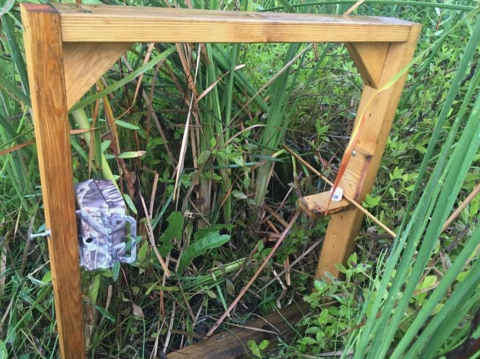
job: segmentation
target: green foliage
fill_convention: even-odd
[[[182,273],[185,268],[193,259],[198,257],[204,254],[209,250],[219,247],[226,243],[230,240],[230,235],[221,235],[218,230],[208,231],[209,230],[204,230],[195,234],[195,241],[188,246],[182,253],[180,257],[178,268],[178,272]]]
[[[75,181],[98,176],[115,180],[131,214],[139,218],[137,263],[131,267],[117,265],[111,270],[81,274],[89,329],[90,357],[153,357],[154,348],[176,349],[194,340],[182,332],[202,334],[229,305],[265,258],[300,196],[329,189],[279,148],[286,141],[332,180],[353,122],[362,81],[343,46],[296,44],[209,44],[155,45],[147,61],[148,44],[136,44],[73,108],[69,117],[72,129],[89,131],[71,136]],[[345,279],[315,283],[316,293],[310,291],[319,246],[300,259],[326,232],[326,221],[309,222],[305,217],[298,220],[276,254],[229,320],[243,326],[251,317],[250,312],[261,314],[304,298],[312,306],[298,337],[272,352],[267,349],[268,341],[247,343],[255,357],[287,357],[328,355],[379,358],[431,358],[448,352],[479,336],[471,327],[480,306],[478,246],[480,242],[478,227],[479,197],[474,198],[446,233],[439,232],[448,214],[474,189],[479,176],[478,156],[480,96],[478,3],[468,0],[446,3],[368,0],[356,10],[358,14],[394,16],[424,24],[417,59],[412,66],[373,192],[364,200],[364,206],[399,235],[393,242],[368,221],[363,225],[354,254],[345,266],[338,265]],[[35,146],[28,145],[0,157],[0,357],[59,357],[48,250],[45,240],[26,241],[27,233],[43,231],[44,222]],[[2,15],[0,43],[0,152],[34,139],[20,19],[17,5]],[[348,0],[312,3],[296,1],[192,1],[193,8],[260,11],[264,10],[340,14],[356,1]],[[178,273],[166,279],[148,237],[146,215],[153,228],[154,246]],[[179,197],[173,197],[180,142],[187,130],[189,140],[179,180]],[[128,5],[164,6],[164,2],[139,0]],[[260,207],[265,203],[280,219]],[[186,7],[185,1],[174,1],[175,6]],[[146,203],[148,213],[144,213],[140,195]],[[191,111],[190,128],[184,126]],[[287,271],[287,263],[298,262]]]
[[[269,342],[268,340],[262,340],[260,344],[256,345],[258,344],[253,340],[249,340],[247,343],[251,351],[253,356],[257,358],[263,358],[263,354],[265,350],[268,346]]]
[[[162,234],[159,239],[161,246],[159,250],[161,254],[165,257],[169,255],[170,251],[174,248],[173,239],[180,239],[182,236],[182,232],[184,224],[184,220],[182,212],[172,212],[167,219],[167,221],[169,224],[166,230]]]
[[[477,117],[480,107],[480,95],[478,97],[465,125],[465,129],[452,152],[451,148],[455,134],[464,118],[466,105],[461,108],[447,139],[443,144],[441,153],[435,169],[415,211],[411,218],[405,217],[398,238],[394,244],[391,256],[383,273],[380,287],[376,296],[368,298],[367,303],[371,311],[364,329],[361,334],[354,354],[360,358],[364,357],[373,331],[377,334],[371,341],[368,357],[382,358],[386,355],[399,328],[416,286],[424,272],[442,228],[453,206],[480,143],[475,137],[480,129],[477,125]],[[460,87],[460,81],[464,76],[480,39],[480,21],[477,22],[456,73],[456,79],[450,89],[440,115],[439,124],[445,121]],[[403,357],[403,351],[412,343],[414,336],[425,324],[429,316],[422,316],[423,322],[418,320],[413,323],[408,334],[396,348],[392,357]],[[416,201],[415,196],[440,133],[441,126],[437,126],[422,164],[411,198]],[[423,334],[407,354],[407,356],[418,355],[428,337],[424,328]],[[422,235],[424,236],[418,252],[413,260],[415,250]],[[434,353],[427,347],[425,354],[428,358]],[[452,283],[443,277],[445,289]],[[465,100],[465,104],[469,102],[474,90],[472,90]],[[439,303],[432,299],[431,310]],[[437,351],[444,342],[437,340]],[[384,313],[379,320],[375,318],[380,312]],[[402,298],[398,300],[398,293],[402,293]],[[388,299],[382,301],[386,294]],[[395,306],[395,312],[391,314]]]
[[[360,308],[360,303],[357,302],[358,292],[361,288],[357,283],[363,283],[366,279],[365,274],[371,266],[363,263],[357,263],[357,257],[355,253],[348,259],[348,269],[339,264],[339,269],[345,276],[345,280],[334,280],[328,284],[324,281],[315,280],[314,285],[315,291],[311,294],[305,296],[304,299],[311,307],[312,311],[299,323],[305,327],[303,338],[297,339],[297,348],[300,353],[308,353],[319,355],[324,352],[335,351],[342,349],[352,334],[352,329],[355,325],[357,318],[357,314]]]

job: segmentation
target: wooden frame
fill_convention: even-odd
[[[384,85],[412,60],[421,27],[417,24],[393,18],[348,16],[210,11],[177,9],[65,4],[41,5],[22,3],[21,9],[25,32],[25,46],[44,204],[47,229],[51,232],[48,242],[50,255],[60,349],[62,358],[84,358],[83,311],[77,238],[69,130],[68,111],[109,67],[135,42],[189,42],[254,43],[277,42],[344,42],[365,83],[359,109],[364,108],[380,87]],[[404,74],[395,84],[375,97],[366,110],[366,123],[362,131],[355,151],[357,155],[348,165],[346,174],[340,185],[350,197],[361,201],[372,188],[406,77]],[[334,263],[343,263],[351,253],[363,218],[363,213],[344,202],[338,205],[337,212],[331,216],[316,275],[319,279],[326,271],[339,275]],[[324,214],[327,195],[319,194],[300,199],[299,205],[312,217]]]

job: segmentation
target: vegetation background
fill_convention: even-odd
[[[293,215],[297,197],[326,190],[328,186],[281,148],[284,142],[333,181],[351,130],[362,82],[343,45],[308,44],[230,45],[208,44],[138,44],[131,48],[71,111],[72,147],[75,181],[96,177],[116,180],[129,209],[139,222],[137,261],[131,266],[116,266],[111,270],[82,273],[88,353],[91,358],[155,358],[196,341],[206,334],[257,271]],[[272,351],[266,350],[266,343],[249,343],[253,356],[260,357],[453,358],[476,356],[479,342],[480,276],[478,216],[480,201],[478,194],[480,123],[479,60],[480,26],[478,1],[467,0],[435,2],[366,0],[354,13],[397,17],[421,23],[424,27],[374,189],[363,205],[398,234],[394,241],[366,220],[342,280],[314,283],[313,276],[327,220],[310,221],[299,216],[284,242],[222,326],[224,330],[295,302],[307,301],[311,310],[302,321],[304,329]],[[58,350],[48,252],[44,238],[28,239],[29,235],[44,230],[43,213],[18,3],[7,0],[0,10],[0,358],[57,358]],[[83,3],[123,4],[133,6],[169,6],[213,9],[343,14],[355,1],[346,0],[315,2],[277,0],[207,1],[158,0],[106,1],[90,0]],[[451,212],[467,197],[467,205],[455,220],[442,228]],[[166,258],[173,275],[167,279],[154,249]]]

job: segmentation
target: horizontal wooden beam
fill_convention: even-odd
[[[269,341],[269,349],[278,343],[278,338],[286,339],[294,333],[293,327],[298,330],[297,324],[308,311],[308,307],[305,302],[297,304],[293,304],[279,311],[279,313],[275,312],[254,320],[246,324],[243,328],[236,327],[211,337],[200,342],[171,353],[167,355],[167,359],[184,359],[188,358],[203,359],[227,359],[240,358],[250,352],[248,344],[248,340],[253,340],[258,344],[265,339]]]
[[[393,18],[379,17],[304,14],[244,12],[145,7],[67,4],[51,4],[61,16],[62,38],[63,42],[160,42],[183,43],[237,43],[296,42],[403,42],[407,41],[413,23]]]

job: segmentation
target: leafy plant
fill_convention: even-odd
[[[188,264],[195,258],[205,254],[208,250],[216,248],[223,245],[229,241],[230,237],[229,235],[221,235],[218,230],[209,231],[204,229],[202,232],[199,232],[194,235],[195,241],[188,246],[182,253],[180,257],[178,268],[178,272],[181,274]]]
[[[263,358],[263,353],[268,346],[269,345],[269,341],[267,340],[262,340],[257,346],[257,343],[253,340],[249,340],[247,343],[254,357],[259,358]]]

